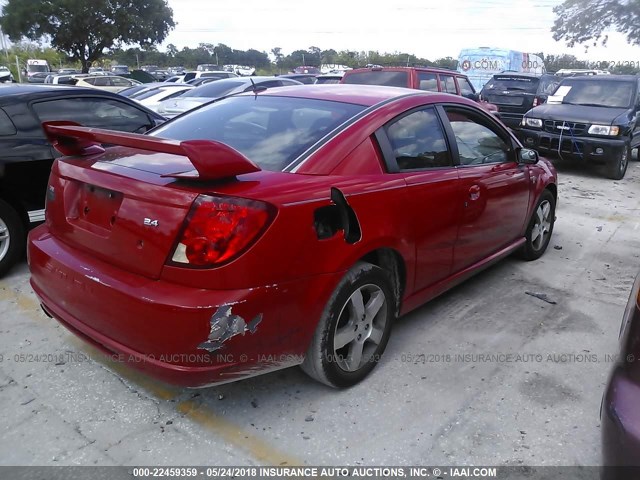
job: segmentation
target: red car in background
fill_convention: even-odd
[[[375,366],[387,344],[395,319],[517,250],[527,261],[541,257],[548,245],[554,225],[557,184],[553,165],[522,145],[501,123],[464,97],[385,87],[334,85],[313,85],[254,91],[204,105],[144,135],[118,133],[55,122],[44,125],[51,141],[65,156],[54,163],[48,188],[46,223],[31,232],[28,246],[32,285],[45,311],[82,337],[109,352],[121,354],[136,367],[174,383],[199,387],[229,381],[297,364],[315,379],[335,387],[348,387],[363,379]]]
[[[355,69],[346,71],[340,83],[349,84],[380,85],[411,88],[427,91],[448,93],[465,97],[475,101],[485,110],[499,117],[499,110],[498,106],[481,99],[466,75],[458,72],[441,68],[425,67],[391,67],[373,66],[368,68]]]

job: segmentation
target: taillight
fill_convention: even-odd
[[[172,262],[180,265],[200,268],[218,266],[235,258],[253,244],[266,229],[274,216],[274,207],[262,202],[238,198],[201,195],[195,201],[187,218],[179,241],[172,256]]]

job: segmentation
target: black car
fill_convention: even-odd
[[[537,149],[542,156],[602,163],[606,164],[608,176],[613,179],[622,179],[626,173],[628,162],[632,155],[632,150],[640,146],[640,77],[632,75],[599,75],[570,77],[564,78],[546,104],[534,108],[524,115],[521,139],[527,147]]]
[[[498,106],[501,120],[509,127],[513,129],[519,129],[524,115],[530,109],[546,102],[548,95],[556,89],[561,80],[558,76],[550,74],[537,75],[525,73],[505,72],[493,76],[484,86],[480,94],[481,98]]]
[[[26,242],[26,233],[31,225],[44,220],[45,195],[50,169],[54,159],[59,156],[48,141],[41,127],[42,122],[56,120],[70,120],[86,126],[138,133],[144,132],[163,122],[164,118],[134,101],[114,93],[81,87],[16,84],[0,87],[0,277],[21,258]]]

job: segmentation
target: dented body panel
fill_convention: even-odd
[[[389,274],[397,278],[400,314],[411,310],[522,246],[527,222],[543,190],[556,187],[554,168],[543,159],[537,165],[506,164],[508,172],[475,179],[484,194],[498,175],[498,203],[474,205],[477,218],[501,212],[513,219],[508,225],[496,226],[487,221],[473,235],[492,234],[499,227],[500,240],[470,247],[459,243],[461,233],[474,226],[468,206],[468,188],[458,167],[415,172],[389,172],[374,134],[388,122],[414,108],[447,102],[479,110],[473,101],[441,94],[415,93],[403,89],[330,86],[274,88],[259,95],[301,96],[342,101],[346,92],[351,92],[350,100],[368,107],[363,115],[330,133],[283,171],[260,170],[227,179],[187,181],[166,175],[191,168],[187,157],[164,153],[151,153],[129,147],[111,147],[102,154],[57,160],[52,171],[46,223],[31,232],[29,246],[31,284],[46,311],[77,334],[108,351],[133,356],[132,365],[172,383],[193,386],[211,385],[301,363],[326,303],[347,270],[363,258],[385,259]],[[171,261],[173,250],[199,195],[262,201],[275,213],[254,243],[238,257],[213,268],[186,268]],[[521,181],[516,187],[510,183],[510,173]],[[516,221],[510,208],[517,209],[520,221]],[[468,255],[466,262],[455,262],[462,255]]]

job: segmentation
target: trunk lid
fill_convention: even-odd
[[[187,170],[190,166],[188,160],[173,155],[159,154],[149,155],[139,154],[122,158],[93,162],[89,159],[66,159],[57,161],[53,167],[47,194],[47,224],[52,234],[69,245],[128,271],[153,279],[159,278],[163,267],[172,252],[175,241],[192,204],[199,192],[172,187],[175,179],[161,177],[165,173],[170,173],[181,164]],[[147,157],[147,169],[139,167],[140,157]],[[154,161],[149,164],[150,156]]]

